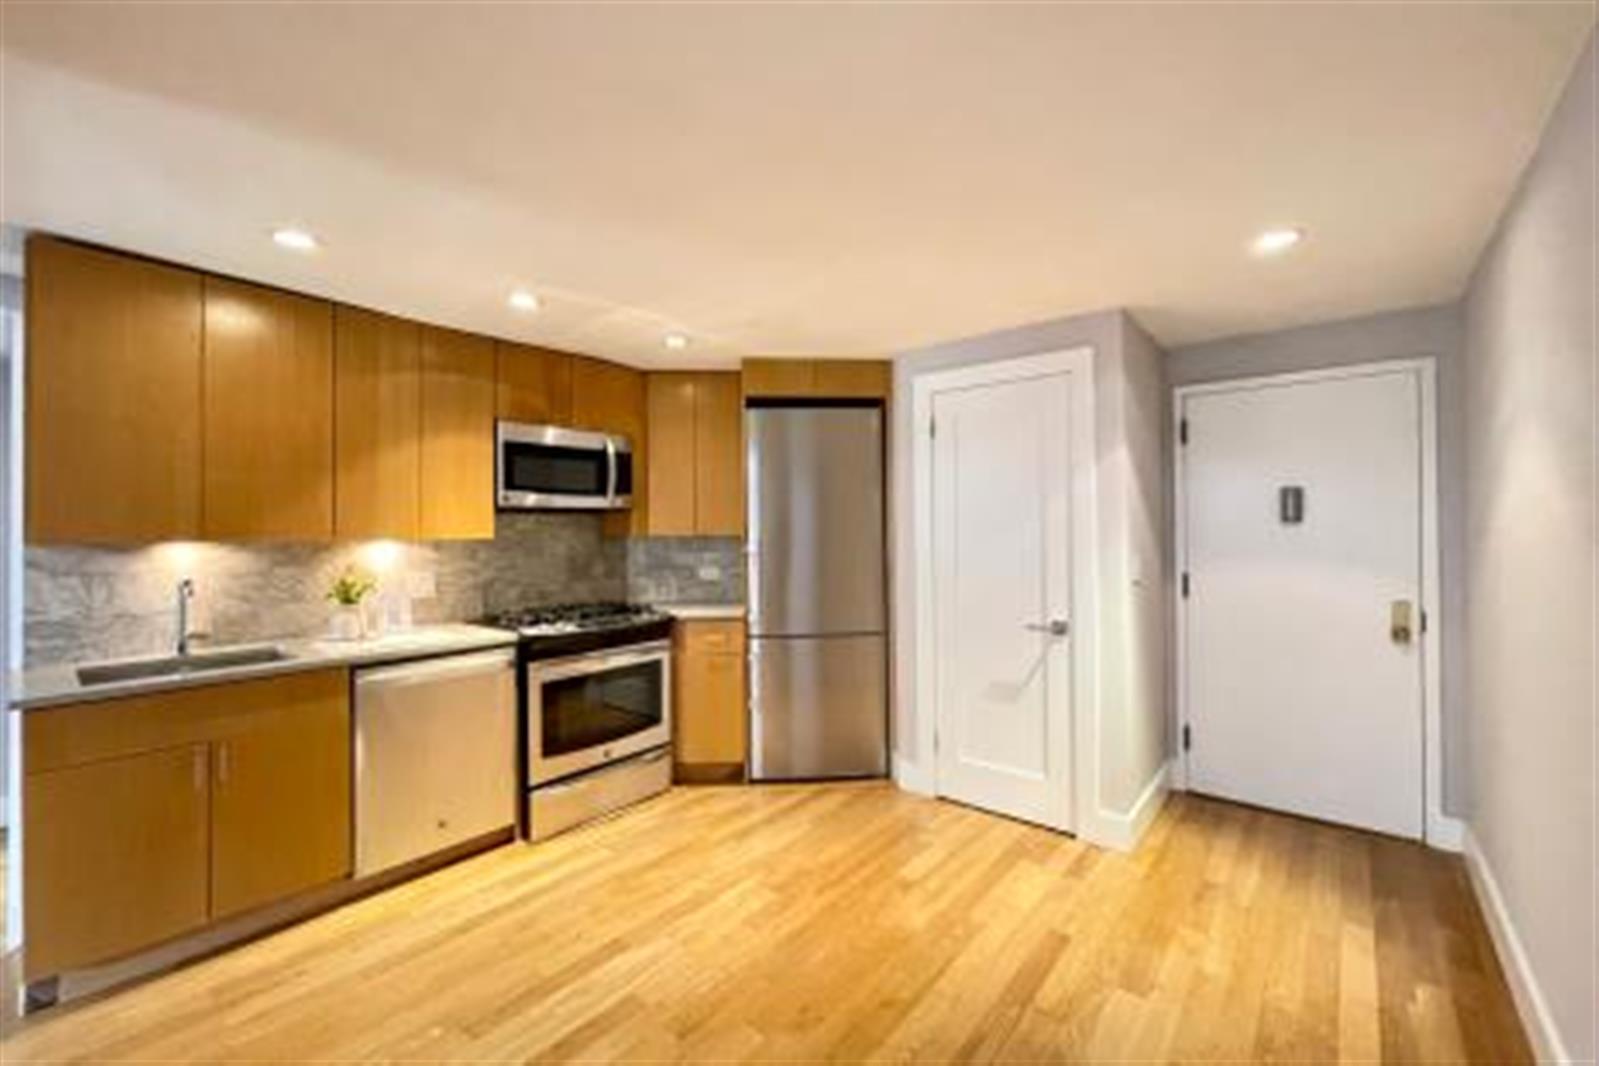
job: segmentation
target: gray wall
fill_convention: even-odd
[[[1082,346],[1093,347],[1099,496],[1101,775],[1096,785],[1102,811],[1124,816],[1165,761],[1167,709],[1165,601],[1167,545],[1161,479],[1166,391],[1161,353],[1122,311],[1104,311],[1034,324],[900,354],[895,360],[892,441],[892,513],[894,636],[894,747],[896,763],[922,782],[931,782],[933,753],[920,750],[917,730],[915,660],[915,571],[912,482],[912,391],[915,378],[936,371]]]
[[[1467,808],[1467,777],[1465,639],[1466,586],[1465,565],[1465,406],[1460,311],[1456,305],[1398,311],[1173,349],[1168,370],[1173,386],[1378,361],[1429,356],[1435,360],[1437,376],[1441,608],[1440,631],[1443,747],[1443,805],[1446,812],[1458,816]]]
[[[1567,1056],[1591,1061],[1599,1051],[1596,1023],[1595,834],[1595,558],[1599,543],[1595,514],[1596,301],[1599,291],[1595,270],[1595,52],[1592,38],[1471,282],[1465,303],[1467,451],[1466,576],[1473,600],[1466,643],[1470,692],[1469,827],[1483,861],[1496,883]]]

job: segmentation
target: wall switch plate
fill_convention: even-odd
[[[415,600],[435,598],[437,594],[436,581],[436,575],[431,571],[412,571],[407,574],[406,582],[408,598]]]

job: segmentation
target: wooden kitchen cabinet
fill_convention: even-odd
[[[570,425],[572,415],[573,357],[566,353],[505,341],[495,343],[497,367],[497,418],[533,424]]]
[[[27,357],[26,537],[30,543],[115,543],[198,538],[201,532],[202,277],[199,273],[35,235],[27,243],[26,303]]]
[[[610,536],[644,535],[648,529],[648,445],[646,431],[645,375],[638,370],[594,358],[574,355],[572,365],[571,424],[577,428],[596,430],[622,435],[629,440],[632,450],[632,504],[629,510],[606,513],[603,530]]]
[[[493,538],[495,531],[494,490],[495,462],[496,355],[494,342],[487,338],[435,327],[423,327],[421,345],[421,447],[419,535],[423,540]]]
[[[335,308],[334,358],[335,462],[335,537],[356,539],[383,538],[414,540],[419,535],[421,438],[421,328],[416,322],[342,305]]]
[[[30,978],[110,959],[202,927],[208,919],[207,870],[209,791],[206,744],[191,744],[32,774],[24,778],[24,968]]]
[[[247,688],[231,696],[223,734],[212,744],[211,919],[238,914],[350,874],[351,742],[345,678],[341,671],[296,676],[266,687]]]
[[[743,780],[747,751],[745,684],[745,640],[743,620],[679,620],[674,627],[674,708],[675,722],[674,755],[678,780],[687,782]]]
[[[24,929],[24,976],[28,981],[137,952],[215,921],[348,876],[351,866],[350,837],[351,756],[348,672],[341,668],[26,711],[22,716]]]
[[[742,446],[742,401],[737,373],[693,372],[663,372],[647,375],[650,506],[647,525],[650,536],[739,536],[744,530],[744,500]]]
[[[892,390],[892,363],[884,360],[794,359],[752,358],[743,361],[744,396],[758,398],[869,399],[888,399]]]
[[[328,539],[334,529],[334,391],[333,308],[330,303],[265,287],[208,276],[204,283],[205,361],[203,417],[203,532],[209,539]]]

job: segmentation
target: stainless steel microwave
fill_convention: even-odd
[[[559,509],[613,510],[630,508],[634,476],[632,447],[626,436],[562,427],[499,421],[496,425],[496,504],[499,509],[524,510]]]

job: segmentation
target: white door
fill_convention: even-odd
[[[1071,640],[1072,374],[1056,374],[944,390],[933,394],[932,499],[938,794],[970,804],[1055,828],[1071,828]]]
[[[1423,832],[1423,669],[1420,610],[1423,574],[1423,429],[1421,380],[1409,369],[1198,391],[1182,397],[1187,439],[1181,457],[1187,591],[1184,597],[1186,746],[1189,787],[1195,791],[1413,838]]]

